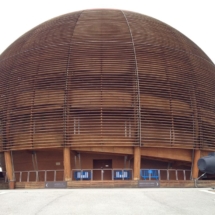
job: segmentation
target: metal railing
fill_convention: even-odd
[[[119,168],[115,169],[75,169],[71,170],[71,178],[74,180],[132,180],[133,176],[133,170],[131,169],[122,169]],[[64,170],[41,170],[35,171],[37,170],[34,170],[30,171],[15,171],[14,174],[14,180],[17,182],[29,182],[48,181],[64,181]],[[5,177],[5,181],[6,183],[7,179],[6,173],[4,173]]]
[[[78,180],[76,181],[83,180],[133,180],[133,169],[122,169],[118,168],[116,169],[75,169],[71,170],[71,176],[72,180]],[[175,169],[141,169],[140,174],[141,180],[191,180],[191,170]],[[17,182],[27,182],[50,181],[64,181],[64,170],[40,170],[36,171],[14,171],[14,180]],[[4,177],[4,181],[6,182],[8,181],[7,177],[6,172],[3,172]]]
[[[140,172],[141,179],[146,180],[191,180],[191,170],[175,169],[141,169]]]
[[[108,168],[110,169],[103,169],[99,168],[101,169],[73,169],[72,172],[72,179],[75,180],[132,180],[133,176],[133,170],[131,169],[119,169],[121,168],[114,169]]]
[[[64,170],[40,170],[36,171],[15,171],[14,173],[14,177],[17,182],[21,182],[26,181],[26,182],[35,181],[35,182],[42,181],[63,181],[64,179]]]

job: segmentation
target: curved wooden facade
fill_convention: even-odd
[[[0,123],[1,128],[0,141],[0,151],[64,147],[115,146],[128,146],[153,147],[214,150],[215,145],[215,67],[213,63],[197,45],[173,28],[153,18],[132,12],[116,10],[86,10],[60,16],[50,20],[34,28],[22,36],[4,51],[0,57]]]

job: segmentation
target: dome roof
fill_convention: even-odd
[[[173,28],[153,18],[133,12],[114,10],[99,9],[79,11],[60,16],[45,22],[29,31],[18,39],[5,50],[0,57],[0,82],[2,125],[6,126],[4,135],[8,136],[8,147],[26,148],[35,146],[43,147],[47,144],[39,138],[39,134],[46,130],[46,139],[50,147],[64,144],[73,145],[122,145],[132,145],[170,147],[197,148],[202,147],[213,148],[215,137],[215,66],[202,50],[188,38]],[[83,134],[82,138],[74,137],[77,133]],[[38,136],[35,131],[35,124],[38,125]]]
[[[143,45],[145,46],[165,48],[172,50],[176,50],[192,54],[211,62],[209,58],[205,55],[201,49],[185,36],[173,28],[162,22],[151,17],[144,15],[132,12],[116,10],[99,9],[95,10],[88,10],[71,13],[54,18],[43,23],[29,31],[18,39],[2,54],[1,58],[5,59],[15,54],[49,46],[59,46],[66,45],[77,42],[107,42],[128,43],[133,42],[135,46]]]

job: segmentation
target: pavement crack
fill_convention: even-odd
[[[40,208],[35,214],[36,215],[37,215],[43,211],[44,209],[45,208],[50,205],[57,200],[59,200],[61,198],[66,196],[70,194],[71,193],[67,193],[63,195],[61,195],[55,198]]]

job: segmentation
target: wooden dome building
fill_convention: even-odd
[[[137,180],[141,178],[141,169],[180,169],[192,171],[189,179],[198,177],[198,171],[196,163],[199,157],[215,149],[215,67],[213,63],[200,48],[185,36],[170,26],[150,17],[133,12],[114,10],[99,9],[79,11],[60,16],[45,22],[26,33],[18,39],[5,50],[0,57],[0,149],[5,158],[3,166],[6,170],[8,179],[18,181],[31,180],[46,181],[62,180],[69,181],[82,179],[101,180],[111,180],[117,178],[117,174],[126,169],[130,179]],[[126,174],[118,177],[127,178]]]

